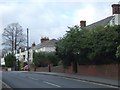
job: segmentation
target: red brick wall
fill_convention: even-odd
[[[51,72],[55,72],[64,73],[65,71],[65,69],[61,67],[51,67]],[[36,71],[43,72],[49,72],[49,68],[47,67],[38,67],[37,66]],[[31,67],[31,71],[34,71],[34,69],[35,68]]]
[[[38,67],[37,66],[36,71],[41,72],[48,72],[48,67]],[[33,66],[32,68],[31,66],[30,71],[34,71],[35,70]]]
[[[56,72],[63,73],[65,72],[65,69],[61,67],[52,67],[51,70],[52,72]]]
[[[69,73],[69,74],[73,73],[73,68],[74,67],[70,66],[69,67],[65,69],[65,73]]]
[[[78,74],[85,75],[93,76],[104,77],[115,79],[118,79],[118,71],[120,67],[120,65],[116,64],[113,64],[109,65],[95,65],[81,66],[83,65],[79,66],[78,67]]]
[[[82,65],[78,66],[78,74],[83,75],[93,76],[104,77],[102,78],[106,77],[104,78],[108,77],[106,78],[118,79],[118,72],[120,71],[118,71],[120,67],[120,65],[116,64],[112,64],[110,65]],[[55,72],[66,73],[70,73],[68,74],[73,73],[74,73],[73,70],[73,69],[70,65],[69,67],[65,69],[62,67],[51,67],[51,72]],[[48,70],[49,72],[48,67],[40,67],[35,70],[37,71],[44,72],[48,72]],[[30,69],[33,70],[35,69]]]

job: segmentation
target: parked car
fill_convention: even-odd
[[[24,71],[29,71],[30,70],[28,65],[25,65],[24,67]]]

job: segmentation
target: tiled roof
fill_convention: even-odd
[[[54,47],[57,41],[56,39],[51,39],[53,40],[46,41],[40,44],[42,45],[39,46],[44,47]]]
[[[56,39],[51,39],[53,40],[46,41],[42,43],[38,44],[33,48],[38,49],[39,49],[43,47],[55,47],[55,45],[57,41]]]
[[[111,17],[108,17],[99,21],[94,23],[87,26],[86,25],[86,29],[92,29],[96,27],[97,26],[106,26],[114,16],[109,16]]]
[[[40,48],[40,44],[38,44],[33,48],[35,49],[39,49]]]
[[[19,50],[20,48],[22,53],[23,52],[26,50],[24,49],[28,47],[26,46],[21,46],[18,50],[17,52],[19,52]]]

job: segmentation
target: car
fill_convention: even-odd
[[[29,66],[27,65],[24,66],[24,71],[29,71]]]

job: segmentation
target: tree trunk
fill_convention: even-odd
[[[76,73],[78,72],[77,67],[77,63],[75,59],[73,62],[73,72]]]
[[[18,59],[18,72],[20,69],[20,61]]]
[[[34,71],[36,71],[36,65],[34,68]]]
[[[49,62],[48,67],[50,73],[51,71],[51,66]]]

